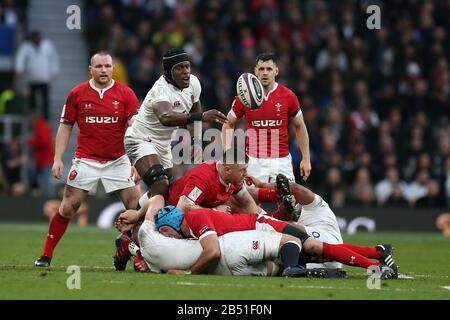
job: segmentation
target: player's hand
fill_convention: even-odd
[[[59,179],[61,178],[64,171],[64,165],[62,161],[63,160],[55,160],[53,164],[52,171],[52,176],[57,179]]]
[[[262,185],[263,184],[262,181],[252,176],[246,176],[244,182],[249,186],[253,185],[258,188],[260,188]]]
[[[139,216],[136,212],[135,210],[127,210],[119,215],[118,219],[115,223],[115,226],[119,231],[124,232],[131,230],[134,225],[139,221]]]
[[[213,208],[213,210],[227,213],[231,213],[231,209],[230,205],[224,204],[220,204],[222,205],[219,205]]]
[[[221,112],[217,110],[213,109],[205,112],[203,112],[202,119],[203,122],[218,123],[223,124],[227,122],[227,117]]]
[[[300,173],[303,178],[304,182],[305,181],[309,178],[311,171],[311,165],[310,161],[308,161],[302,160],[300,164]]]

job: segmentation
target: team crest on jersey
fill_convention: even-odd
[[[175,101],[174,104],[175,109],[176,108],[180,106],[181,106],[181,102],[179,101]]]
[[[113,101],[113,102],[115,113],[115,114],[119,113],[118,110],[118,106],[120,103],[116,100]]]
[[[75,179],[77,175],[78,174],[76,170],[72,170],[69,175],[69,180],[71,180],[71,181]]]
[[[275,103],[276,111],[276,112],[280,112],[280,107],[281,109],[282,104],[278,103],[276,105]]]
[[[91,103],[85,103],[85,109],[91,109],[92,107]]]
[[[259,240],[253,240],[253,250],[258,250],[259,246]]]

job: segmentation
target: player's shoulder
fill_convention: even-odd
[[[190,78],[191,85],[200,86],[200,81],[196,75],[192,74],[191,73]]]
[[[114,85],[114,89],[118,92],[122,94],[123,94],[127,95],[134,94],[134,91],[127,85],[123,83],[119,82],[115,80]]]
[[[190,87],[194,94],[197,95],[201,92],[201,84],[199,80],[195,75],[191,74],[190,79]]]
[[[84,82],[83,82],[77,85],[71,89],[70,94],[78,94],[82,93],[87,90],[90,86],[89,80]]]
[[[216,167],[217,161],[213,160],[210,160],[198,165],[194,168],[192,169],[192,173],[199,175],[199,173],[202,177],[209,176],[213,176],[216,170]],[[206,179],[201,179],[206,181],[208,180]]]
[[[160,78],[154,83],[149,92],[150,93],[156,93],[161,94],[162,92],[167,93],[171,91],[171,89],[172,85],[168,82],[166,80],[164,77],[165,76],[160,76]]]
[[[278,93],[289,96],[296,96],[294,92],[290,89],[284,85],[279,83],[278,82],[278,86],[277,90],[280,92]]]

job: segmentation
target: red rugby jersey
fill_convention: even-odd
[[[200,239],[210,234],[215,233],[219,236],[232,232],[238,231],[255,230],[257,223],[264,223],[269,224],[278,232],[282,232],[287,225],[287,223],[276,219],[259,214],[249,214],[245,213],[241,214],[230,214],[212,210],[210,209],[198,209],[192,210],[184,214],[184,218],[190,228],[191,236]]]
[[[208,208],[213,208],[221,204],[226,204],[232,195],[232,194],[238,192],[244,186],[230,184],[226,185],[220,178],[216,167],[217,165],[217,161],[208,161],[198,165],[187,172],[183,177],[176,180],[169,186],[169,195],[168,204],[176,206],[181,196],[186,196],[197,205]]]
[[[115,160],[125,154],[123,139],[126,130],[128,126],[128,122],[137,112],[139,108],[139,102],[133,91],[125,85],[113,80],[112,84],[108,87],[104,89],[99,89],[94,87],[91,80],[83,83],[72,89],[68,96],[61,115],[61,122],[66,121],[72,125],[76,122],[79,128],[78,141],[77,149],[74,157],[91,159],[101,161]]]
[[[290,89],[278,83],[277,86],[271,91],[258,109],[250,109],[245,107],[240,100],[236,96],[232,106],[232,110],[238,119],[245,116],[247,125],[246,138],[246,151],[248,155],[258,158],[279,158],[287,156],[289,152],[288,138],[289,118],[295,116],[300,108],[300,104],[295,94]]]

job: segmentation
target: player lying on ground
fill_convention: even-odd
[[[391,256],[390,247],[380,251],[381,247],[359,247],[355,246],[354,248],[359,250],[357,253],[348,248],[342,247],[336,248],[331,246],[330,249],[337,258],[329,257],[324,257],[328,260],[335,260],[344,259],[343,263],[364,267],[375,264],[374,262],[368,259],[360,265],[358,264],[360,259],[353,261],[351,257],[358,257],[358,252],[369,258],[379,258],[383,263],[385,257]],[[133,210],[129,210],[122,214],[120,218],[119,229],[125,227],[130,224],[134,224],[138,219],[144,215],[144,210],[137,211]],[[125,265],[130,255],[128,251],[128,244],[131,240],[126,238],[126,237],[122,235],[118,246],[118,258],[124,257]],[[302,232],[304,235],[306,230],[302,225],[297,225],[294,229],[295,232]],[[313,255],[317,258],[323,258],[321,253]],[[206,166],[208,164],[204,164],[197,167]],[[209,163],[210,171],[212,166]],[[198,200],[203,200],[200,196]],[[326,251],[323,256],[327,255]],[[396,274],[395,269],[393,274]]]
[[[233,232],[217,237],[217,246],[211,254],[215,257],[208,266],[202,269],[196,268],[196,263],[204,253],[203,246],[203,240],[180,239],[167,237],[158,232],[155,226],[155,216],[163,210],[164,200],[162,196],[158,195],[151,198],[148,202],[148,208],[144,222],[139,230],[140,250],[151,271],[156,272],[167,272],[172,274],[203,273],[226,275],[261,275],[266,276],[277,275],[279,271],[278,265],[274,263],[275,259],[280,258],[284,269],[291,271],[285,272],[286,276],[295,275],[304,271],[300,268],[297,268],[298,254],[300,250],[300,243],[299,239],[290,235],[273,232],[255,231],[257,230]]]
[[[290,220],[294,219],[299,225],[303,226],[306,233],[311,236],[320,241],[335,244],[341,244],[343,243],[339,227],[334,213],[326,202],[317,194],[298,184],[290,182],[283,174],[278,174],[276,178],[276,183],[263,183],[257,179],[252,177],[247,177],[256,187],[265,189],[271,188],[284,195],[285,199],[293,196],[294,203],[289,203],[285,208],[290,208],[291,212],[280,210],[276,212],[280,218]],[[389,244],[379,245],[375,247],[378,250],[369,249],[370,253],[366,247],[349,244],[342,244],[348,249],[372,258],[379,259],[388,266],[393,269],[394,273],[398,275],[398,267],[393,258],[393,247]],[[321,264],[308,263],[307,268],[340,268],[339,264],[333,262]],[[303,263],[312,262],[317,262],[316,258],[306,255],[303,251],[302,255]],[[272,199],[266,197],[263,201],[272,202],[277,198],[272,196]],[[249,190],[253,197],[258,196],[250,188]]]
[[[333,260],[352,266],[367,268],[371,266],[376,266],[379,272],[379,276],[384,279],[397,277],[397,273],[382,262],[384,261],[374,261],[369,259],[379,255],[377,247],[357,247],[366,249],[364,253],[367,257],[352,250],[343,245],[334,245],[318,241],[306,234],[299,225],[292,225],[280,220],[260,214],[229,214],[208,209],[198,209],[182,213],[179,209],[169,206],[158,214],[156,225],[159,231],[166,236],[178,238],[188,238],[193,237],[202,240],[203,251],[212,252],[217,245],[217,237],[230,232],[249,230],[272,230],[283,233],[292,235],[298,238],[302,241],[302,247],[305,252],[320,259]],[[205,267],[214,259],[213,255],[204,253],[200,258],[195,265],[200,270]]]
[[[222,161],[209,161],[198,165],[187,172],[183,177],[172,182],[169,187],[169,196],[167,203],[178,207],[184,212],[190,210],[203,207],[208,208],[215,208],[218,206],[227,204],[231,198],[238,212],[246,212],[259,213],[261,210],[247,191],[245,185],[243,184],[246,173],[248,159],[243,152],[239,152],[234,149],[229,149],[223,156]],[[124,270],[131,254],[127,253],[126,239],[127,235],[120,235],[116,240],[116,253],[114,257],[114,264],[117,270]],[[143,221],[146,212],[140,209],[140,216],[120,214],[120,218],[122,225],[132,226]],[[135,257],[135,267],[142,266],[141,272],[146,270],[146,264],[141,264],[137,265],[136,262],[139,256]],[[133,237],[134,242],[138,242],[137,235],[138,228],[134,228]],[[277,192],[271,189],[267,189],[272,193]],[[241,163],[239,157],[241,154],[243,158]]]

